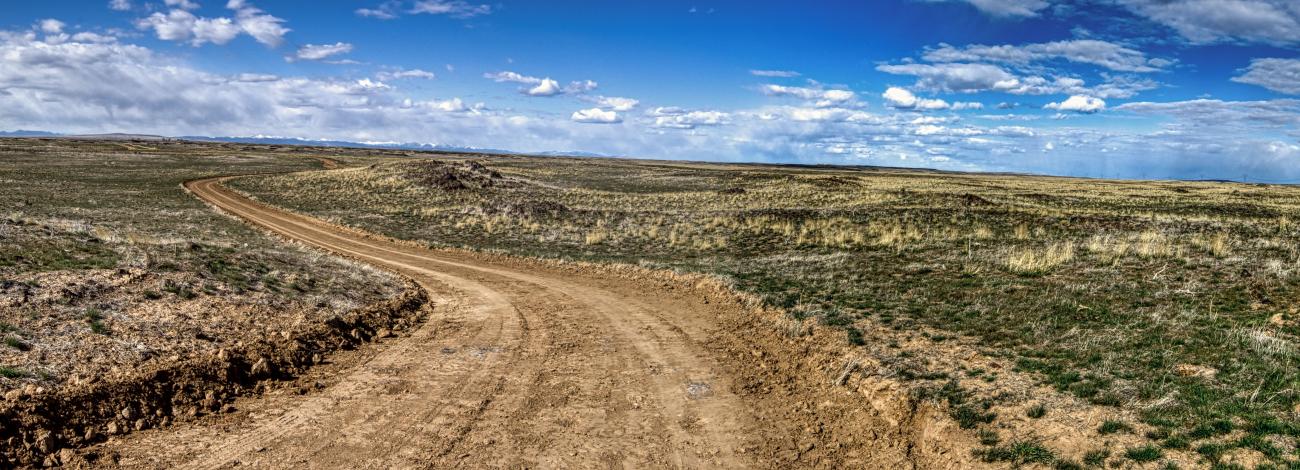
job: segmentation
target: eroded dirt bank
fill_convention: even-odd
[[[978,464],[968,451],[974,444],[941,414],[883,384],[842,373],[852,359],[841,333],[817,329],[792,335],[782,328],[783,315],[755,308],[755,304],[708,280],[630,268],[556,264],[423,248],[338,228],[310,218],[259,205],[221,186],[217,179],[190,184],[196,194],[228,212],[287,237],[407,275],[426,288],[436,309],[409,337],[385,343],[370,356],[336,372],[337,380],[315,393],[242,400],[234,413],[119,438],[81,453],[98,457],[95,465],[134,468],[215,468],[238,464],[271,468],[301,466],[340,468],[447,467],[882,467],[966,468]]]
[[[222,411],[238,396],[262,391],[261,381],[297,376],[335,351],[351,348],[375,336],[408,329],[419,322],[419,313],[428,300],[425,291],[412,283],[398,298],[360,309],[321,324],[307,325],[278,337],[264,338],[205,357],[174,358],[150,363],[143,368],[90,383],[66,386],[51,392],[37,388],[10,391],[6,406],[0,409],[0,442],[4,443],[0,456],[12,465],[45,466],[86,463],[73,449],[103,441],[117,435],[186,421]]]

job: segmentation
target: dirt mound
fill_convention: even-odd
[[[433,160],[426,160],[408,166],[406,176],[424,186],[448,191],[479,190],[500,186],[509,181],[499,173],[476,161],[456,162],[445,162]]]

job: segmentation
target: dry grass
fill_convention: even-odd
[[[127,370],[172,356],[201,357],[244,340],[251,342],[394,295],[401,286],[393,276],[280,242],[229,217],[220,215],[181,189],[182,180],[230,172],[233,166],[252,172],[318,169],[319,162],[299,155],[246,152],[238,155],[229,147],[164,143],[126,148],[104,142],[0,139],[0,205],[7,215],[0,222],[0,337],[11,338],[23,348],[0,347],[0,367],[24,372],[13,377],[0,377],[0,391],[27,386],[56,389],[70,381],[98,379],[114,369]]]
[[[1024,274],[1037,274],[1042,273],[1074,260],[1075,256],[1074,243],[1067,242],[1055,242],[1044,248],[1030,248],[1018,250],[1010,254],[1006,261],[1007,268],[1014,272]]]

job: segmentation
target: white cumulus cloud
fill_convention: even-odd
[[[838,89],[826,89],[766,84],[759,89],[762,93],[769,96],[789,96],[812,102],[817,106],[824,107],[843,105],[852,101],[857,97],[854,91]]]
[[[530,86],[521,88],[520,92],[528,96],[547,97],[565,94],[574,94],[579,95],[594,90],[598,87],[598,83],[591,80],[574,81],[562,87],[559,82],[549,77],[542,78],[524,75],[510,71],[502,71],[493,73],[484,73],[484,77],[500,83],[504,82],[517,83]]]
[[[563,91],[557,81],[550,78],[544,78],[535,86],[526,90],[524,93],[530,96],[554,96],[563,93]]]
[[[630,111],[639,105],[640,101],[632,98],[618,97],[596,96],[587,100],[595,103],[599,107],[622,112]]]
[[[676,112],[672,114],[657,116],[652,126],[659,128],[682,129],[693,129],[699,126],[715,126],[725,124],[732,117],[729,113],[717,111],[696,111],[682,112]]]
[[[39,24],[41,31],[47,34],[59,34],[63,32],[63,28],[67,25],[61,21],[52,18],[50,19],[45,19],[40,21]]]
[[[571,119],[576,122],[587,123],[609,124],[622,122],[622,118],[615,112],[598,108],[590,108],[576,111],[571,115]]]
[[[1045,105],[1044,109],[1063,111],[1071,111],[1081,113],[1095,113],[1106,108],[1106,102],[1102,99],[1086,96],[1074,95],[1059,103],[1055,102]]]
[[[195,16],[182,2],[176,2],[177,8],[171,10],[166,13],[156,12],[135,22],[138,29],[151,29],[158,39],[172,41],[186,41],[195,47],[208,43],[219,45],[226,44],[243,32],[266,46],[277,47],[283,42],[283,38],[290,30],[282,25],[284,20],[265,13],[241,0],[229,2],[229,6],[235,7],[236,15],[234,19],[224,17],[208,18]]]
[[[952,106],[945,101],[940,99],[930,99],[918,98],[911,91],[897,87],[889,87],[882,95],[888,105],[898,109],[921,110],[935,110],[947,109]]]

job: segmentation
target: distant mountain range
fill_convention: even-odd
[[[332,147],[374,148],[412,150],[499,154],[509,154],[520,153],[509,150],[417,143],[379,142],[357,142],[319,139],[321,140],[284,137],[260,136],[238,137],[182,136],[177,138],[182,140],[270,145],[315,146]]]
[[[425,151],[435,151],[465,153],[500,154],[523,154],[548,156],[611,157],[608,155],[590,152],[572,151],[521,152],[510,150],[464,146],[453,146],[440,144],[383,142],[358,142],[331,140],[318,140],[282,137],[268,137],[264,136],[242,137],[183,136],[177,138],[184,140],[273,145],[318,146],[331,147],[372,148]]]
[[[48,137],[59,136],[60,134],[42,131],[18,130],[13,131],[0,131],[0,137]]]
[[[523,154],[549,156],[611,157],[608,155],[590,152],[574,151],[519,152],[511,150],[421,143],[375,142],[357,142],[319,139],[321,140],[268,136],[233,137],[189,136],[169,137],[153,135],[129,134],[122,133],[78,135],[57,133],[42,131],[17,130],[15,131],[0,131],[0,137],[42,137],[87,138],[111,140],[158,140],[173,139],[190,141],[277,145],[339,147],[391,149],[423,151],[434,151],[466,153],[503,154]]]

